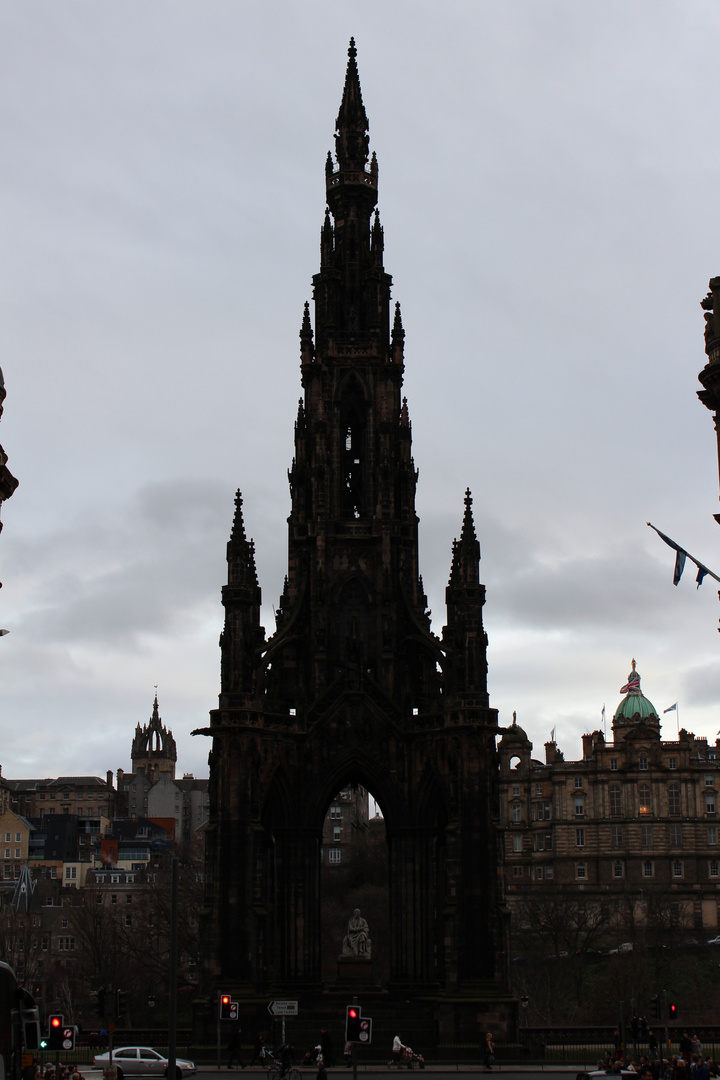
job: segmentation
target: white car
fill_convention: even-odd
[[[120,1047],[113,1050],[112,1063],[117,1069],[117,1080],[123,1080],[123,1076],[160,1076],[168,1078],[168,1059],[157,1051],[148,1047]],[[196,1067],[194,1063],[186,1059],[176,1058],[176,1078],[196,1073]],[[94,1056],[93,1066],[102,1069],[109,1065],[109,1052]]]

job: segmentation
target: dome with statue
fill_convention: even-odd
[[[627,682],[620,690],[625,696],[618,706],[613,719],[613,729],[627,725],[642,723],[659,729],[660,721],[656,709],[650,700],[641,692],[640,681],[640,674],[637,670],[635,658],[633,659],[631,671],[627,678]]]

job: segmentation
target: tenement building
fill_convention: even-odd
[[[718,928],[720,896],[720,847],[717,840],[720,809],[720,747],[681,729],[676,737],[663,741],[658,711],[642,692],[635,661],[612,721],[612,742],[599,730],[582,736],[582,758],[567,762],[553,739],[546,743],[544,762],[532,757],[532,745],[521,727],[514,722],[499,743],[501,774],[501,815],[504,825],[507,894],[511,908],[533,897],[572,892],[576,896],[617,898],[617,919],[627,912],[642,920],[653,895],[662,896],[671,905],[674,924],[701,931]],[[640,904],[628,903],[628,897],[640,898]]]

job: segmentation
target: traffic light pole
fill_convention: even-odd
[[[668,1052],[668,1056],[670,1056],[670,1048],[671,1050],[669,1031],[669,1018],[668,1003],[667,990],[663,990],[663,1009],[665,1033],[665,1043]]]

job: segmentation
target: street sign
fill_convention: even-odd
[[[368,1017],[361,1017],[359,1027],[358,1041],[361,1043],[368,1044],[372,1042],[372,1018]]]
[[[271,1016],[298,1016],[298,1000],[284,1000],[282,1001],[271,1001],[268,1005],[268,1011]]]
[[[76,1028],[73,1026],[64,1026],[62,1029],[62,1049],[67,1050],[75,1050],[75,1034]]]

